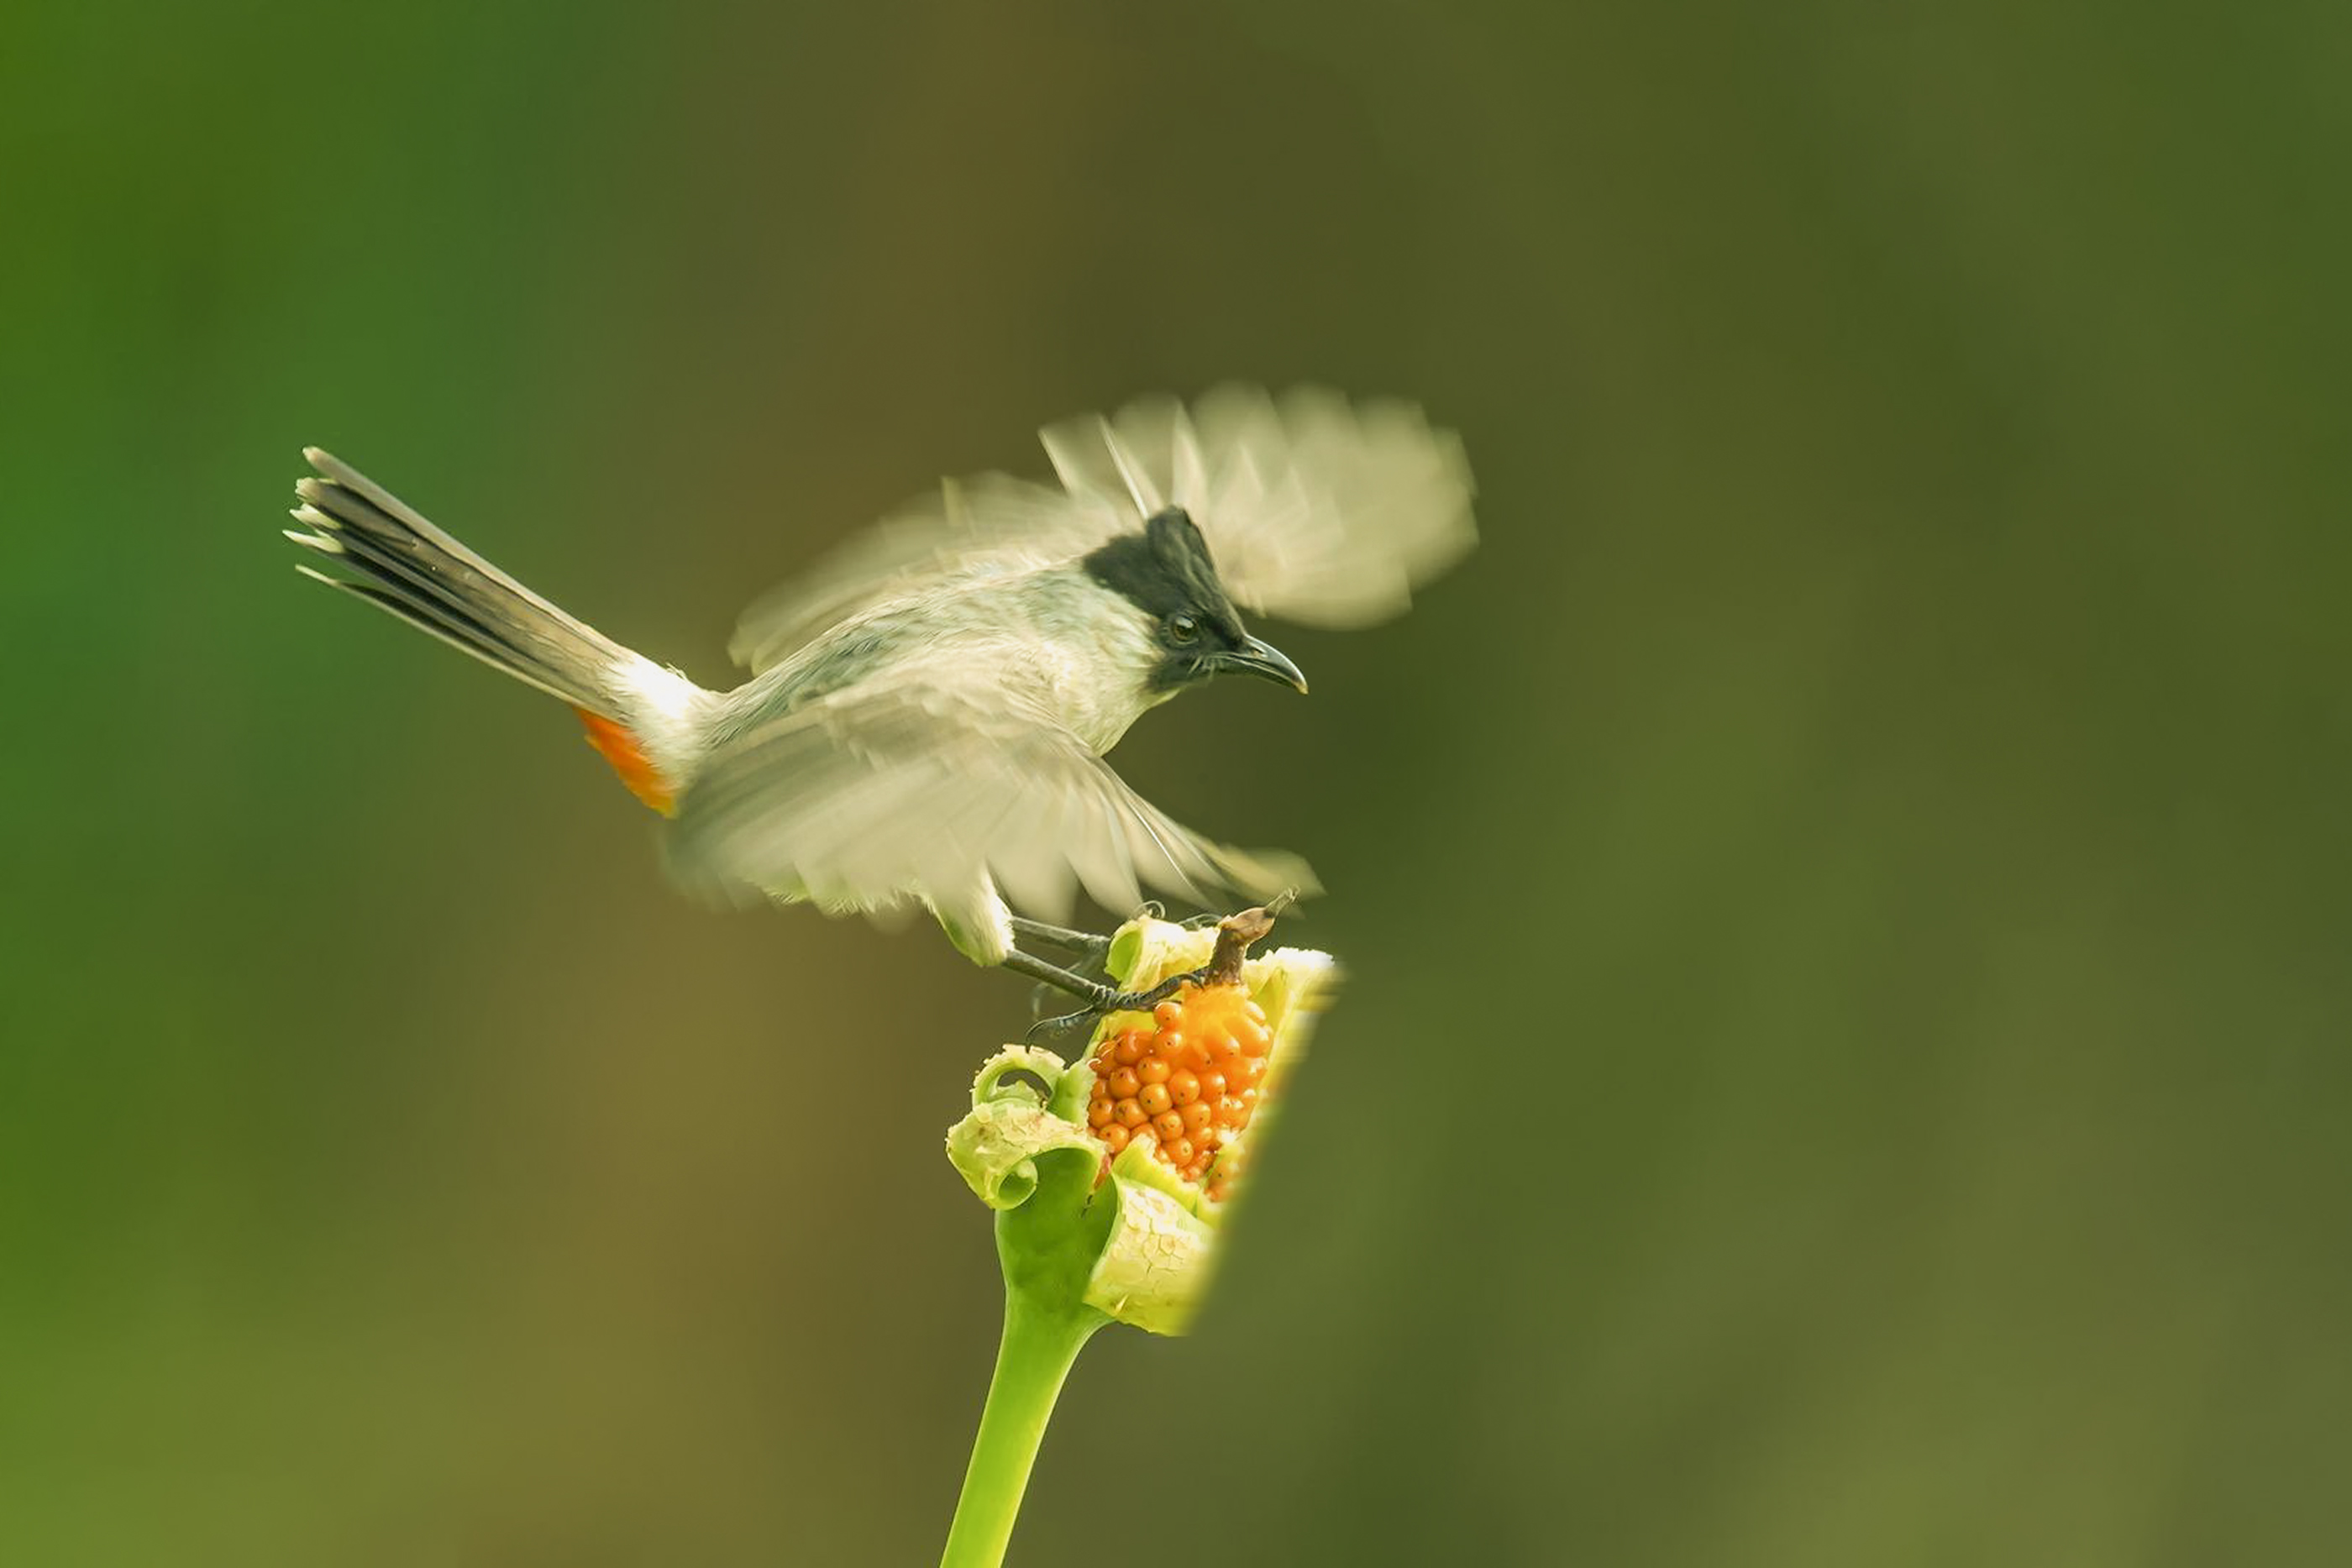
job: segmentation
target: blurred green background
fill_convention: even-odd
[[[989,1368],[998,1291],[986,1221],[939,1153],[974,1065],[1026,1016],[1022,987],[968,967],[929,932],[698,909],[665,888],[649,826],[555,706],[297,579],[277,533],[303,443],[330,444],[585,618],[710,682],[740,604],[939,473],[1040,467],[1034,426],[1144,391],[1306,379],[1415,397],[1465,433],[1482,486],[1483,550],[1402,622],[1362,636],[1278,632],[1316,695],[1220,687],[1147,719],[1118,761],[1184,821],[1310,855],[1333,891],[1290,931],[1353,969],[1195,1336],[1104,1335],[1069,1387],[1015,1550],[1021,1563],[1887,1565],[2338,1563],[2352,1404],[2345,628],[2350,15],[2339,6],[1097,5],[509,8],[431,0],[395,7],[16,5],[0,24],[0,438],[5,905],[0,1000],[0,1561],[32,1565],[923,1563],[936,1557]]]

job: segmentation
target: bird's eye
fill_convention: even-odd
[[[1179,612],[1167,619],[1166,630],[1170,639],[1178,643],[1190,643],[1199,636],[1199,624],[1195,617],[1188,613]]]

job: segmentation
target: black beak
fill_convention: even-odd
[[[1240,648],[1213,655],[1213,668],[1217,673],[1247,673],[1287,685],[1303,694],[1309,690],[1306,677],[1290,659],[1270,644],[1254,636],[1246,638]]]

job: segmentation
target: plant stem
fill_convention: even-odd
[[[1003,1332],[980,1426],[942,1560],[942,1568],[1000,1568],[1014,1526],[1031,1470],[1063,1383],[1087,1339],[1108,1318],[1077,1302],[1061,1309],[1034,1301],[1016,1289],[1007,1292]]]

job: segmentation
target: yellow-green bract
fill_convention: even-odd
[[[999,1228],[1009,1285],[1031,1260],[1043,1264],[1048,1252],[1066,1265],[1086,1264],[1083,1302],[1113,1319],[1160,1333],[1181,1333],[1205,1296],[1214,1261],[1216,1231],[1235,1200],[1212,1203],[1155,1155],[1150,1133],[1135,1137],[1101,1172],[1106,1150],[1086,1126],[1086,1107],[1095,1082],[1093,1047],[1147,1018],[1125,1013],[1105,1018],[1075,1066],[1047,1050],[1008,1045],[986,1062],[974,1081],[971,1111],[948,1134],[948,1156],[985,1205],[1003,1212],[1035,1203],[1052,1204],[1056,1213],[1026,1212],[1020,1226]],[[1301,1054],[1313,1018],[1329,994],[1337,971],[1328,955],[1300,949],[1279,949],[1244,960],[1241,978],[1274,1035],[1259,1116],[1247,1135],[1263,1140],[1287,1074]],[[1142,990],[1208,962],[1216,934],[1147,918],[1130,922],[1114,936],[1108,966],[1123,989]],[[1042,1172],[1065,1161],[1061,1181],[1043,1182]],[[1087,1179],[1074,1180],[1082,1161]]]

